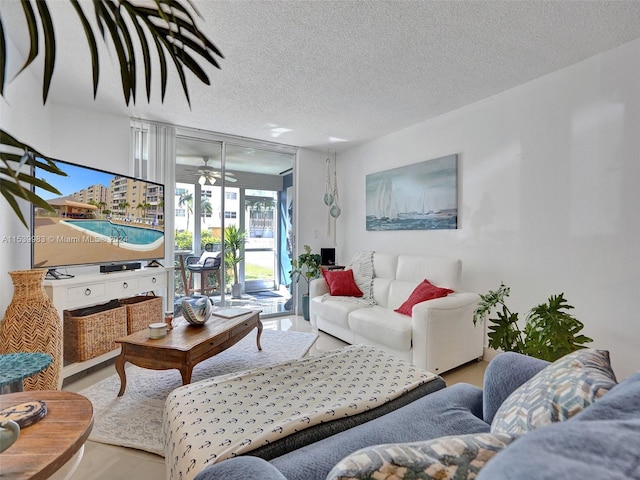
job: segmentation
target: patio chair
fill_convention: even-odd
[[[185,290],[186,296],[190,296],[193,292],[198,292],[203,295],[207,295],[216,290],[220,291],[222,283],[221,266],[222,255],[219,244],[208,243],[200,257],[192,255],[185,258],[186,267],[189,272],[189,277],[185,285]],[[200,287],[196,288],[192,286],[194,282],[193,277],[198,274],[200,275]],[[213,283],[209,282],[213,276]]]

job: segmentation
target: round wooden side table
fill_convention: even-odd
[[[0,410],[19,404],[39,400],[46,404],[47,414],[36,423],[22,429],[16,442],[0,454],[0,477],[15,480],[47,480],[78,453],[82,453],[84,446],[93,426],[93,407],[88,399],[76,393],[65,391],[29,391],[0,395]]]

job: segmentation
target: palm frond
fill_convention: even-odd
[[[18,140],[7,132],[0,129],[0,156],[3,166],[0,166],[0,189],[3,196],[23,225],[28,228],[27,221],[21,211],[18,199],[22,199],[36,206],[52,211],[52,207],[32,190],[32,187],[38,187],[58,195],[62,194],[54,186],[23,171],[24,166],[38,167],[57,175],[67,176],[51,159],[44,156],[28,145]]]
[[[220,69],[219,59],[225,58],[222,53],[197,25],[195,16],[202,18],[191,0],[155,0],[155,8],[149,7],[149,3],[141,0],[138,4],[131,0],[94,0],[95,26],[90,23],[78,0],[69,0],[82,25],[91,55],[94,98],[97,93],[100,72],[99,63],[99,53],[94,29],[97,28],[104,41],[113,47],[118,61],[124,98],[127,105],[136,99],[136,81],[139,68],[144,70],[147,101],[151,99],[152,69],[150,38],[155,43],[160,69],[159,75],[162,102],[165,98],[168,78],[167,60],[171,59],[176,69],[185,97],[190,105],[190,100],[185,69],[191,72],[203,83],[210,86],[210,80],[203,65],[208,64]],[[18,75],[38,57],[40,43],[44,44],[43,104],[47,101],[54,70],[56,55],[56,44],[53,21],[46,0],[21,0],[31,44],[29,54]],[[6,81],[6,69],[5,32],[0,21],[0,94],[3,94]],[[137,45],[142,53],[142,62],[138,65],[136,57]]]

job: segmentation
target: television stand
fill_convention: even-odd
[[[78,275],[74,278],[56,280],[47,278],[44,282],[44,288],[62,320],[65,310],[72,310],[104,303],[114,299],[127,298],[146,292],[154,291],[157,295],[165,298],[163,308],[171,310],[173,303],[169,287],[173,268],[154,268],[117,272],[106,275],[98,273],[84,275]],[[120,348],[114,350],[85,361],[65,364],[62,369],[61,381],[85,370],[114,358],[119,354]],[[64,320],[63,321],[63,339],[64,337]],[[163,321],[162,317],[155,321]]]
[[[48,270],[45,277],[47,279],[53,279],[57,280],[64,279],[72,278],[75,276],[70,274],[60,272],[55,269],[48,269]]]

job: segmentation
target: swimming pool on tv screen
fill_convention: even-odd
[[[144,227],[116,224],[103,220],[66,220],[65,223],[72,225],[78,228],[86,230],[91,233],[102,235],[108,237],[122,237],[126,238],[126,243],[138,245],[148,245],[153,243],[164,236],[162,231]]]

